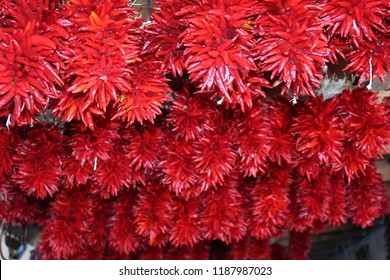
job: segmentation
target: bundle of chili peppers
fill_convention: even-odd
[[[193,259],[226,258],[235,259],[308,258],[310,250],[310,234],[348,222],[367,227],[390,210],[387,192],[374,163],[390,143],[390,115],[388,106],[377,103],[377,95],[369,90],[373,79],[377,77],[383,81],[390,68],[389,5],[386,1],[234,0],[161,0],[156,3],[149,22],[140,19],[128,0],[3,0],[0,5],[0,216],[3,222],[43,226],[38,250],[44,259]],[[346,60],[345,70],[358,76],[356,89],[346,89],[334,98],[323,100],[319,87],[328,63],[337,64],[339,60]],[[289,252],[271,241],[290,232]]]

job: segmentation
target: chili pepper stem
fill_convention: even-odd
[[[8,114],[7,121],[6,122],[6,126],[9,131],[11,129],[9,128],[11,124],[11,114]]]
[[[220,105],[223,103],[224,97],[221,98],[221,99],[217,101],[217,104]]]
[[[356,32],[359,33],[359,30],[355,20],[353,20],[353,27]]]
[[[92,170],[96,171],[97,167],[97,157],[95,157],[94,162],[94,169]]]
[[[297,100],[296,96],[292,96],[294,97],[289,101],[294,105],[297,104]]]
[[[373,73],[371,72],[373,72],[372,65],[372,58],[369,59],[370,73],[370,78],[368,86],[367,84],[367,89],[369,90],[373,89],[372,88]]]

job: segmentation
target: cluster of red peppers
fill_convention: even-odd
[[[310,251],[310,234],[351,221],[365,228],[389,211],[389,200],[385,186],[372,160],[380,157],[390,143],[390,106],[377,103],[376,94],[362,87],[352,90],[346,89],[336,97],[326,100],[315,92],[325,74],[326,65],[343,58],[347,63],[346,70],[359,76],[359,85],[378,77],[383,81],[390,68],[389,44],[390,5],[387,1],[235,0],[162,0],[157,2],[149,23],[139,19],[128,0],[5,0],[0,3],[0,215],[1,221],[19,224],[37,224],[43,228],[38,250],[44,259],[197,259],[219,258],[242,259],[307,259]],[[288,251],[272,241],[290,231],[290,247]]]

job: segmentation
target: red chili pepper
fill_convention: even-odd
[[[7,89],[6,87],[4,91],[5,94],[2,94],[0,97],[0,108],[2,108],[9,102],[14,98],[15,92],[15,86],[13,85],[9,85]]]
[[[55,48],[56,50],[56,45],[52,40],[47,37],[40,35],[39,35],[36,34],[31,36],[31,41],[34,46],[42,46],[40,45],[46,46],[54,50]]]

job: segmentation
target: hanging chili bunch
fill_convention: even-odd
[[[340,162],[334,165],[334,170],[344,170],[349,181],[353,178],[365,174],[366,167],[370,165],[370,159],[375,158],[381,158],[383,151],[388,152],[386,146],[389,145],[389,131],[387,127],[389,123],[389,118],[388,111],[385,104],[377,104],[377,95],[368,91],[367,89],[357,89],[353,91],[346,90],[338,97],[340,101],[339,114],[344,132],[344,151]]]
[[[202,196],[202,204],[203,204],[200,224],[204,230],[204,238],[207,240],[215,240],[219,239],[227,244],[240,240],[244,237],[248,227],[247,222],[244,217],[244,202],[243,197],[238,189],[240,182],[238,179],[237,174],[234,174],[227,178],[225,184],[217,189],[213,189]]]
[[[352,220],[353,223],[364,228],[372,225],[375,219],[384,215],[389,212],[389,200],[387,190],[385,185],[381,178],[381,174],[377,173],[375,164],[373,162],[365,169],[365,175],[358,180],[354,180],[348,185],[349,194],[351,198],[349,202],[349,209]]]
[[[0,92],[1,96],[0,103],[0,116],[7,116],[7,125],[32,125],[39,112],[47,107],[50,99],[57,99],[60,95],[58,88],[64,86],[64,82],[60,76],[60,68],[64,66],[57,52],[58,43],[67,37],[67,33],[61,33],[62,29],[55,21],[60,12],[54,10],[54,3],[41,0],[32,0],[26,1],[16,0],[14,1],[5,1],[3,6],[7,11],[0,27]]]
[[[15,172],[12,177],[15,183],[19,184],[21,190],[28,194],[42,199],[47,196],[51,196],[58,191],[61,181],[63,162],[65,154],[63,145],[64,139],[57,128],[45,127],[38,126],[27,133],[26,138],[22,138],[16,149],[13,159],[15,166]],[[41,156],[45,153],[45,157]]]
[[[64,74],[66,85],[64,89],[64,94],[53,112],[63,120],[69,122],[74,119],[81,120],[87,126],[93,129],[93,116],[103,116],[109,104],[119,101],[119,92],[133,90],[130,81],[132,80],[130,67],[138,60],[139,52],[137,44],[139,37],[136,30],[140,22],[132,19],[136,12],[127,5],[127,1],[117,0],[96,2],[86,1],[89,5],[75,1],[71,1],[70,5],[63,5],[69,15],[66,19],[66,27],[70,34],[66,47],[63,51],[66,70]]]
[[[298,115],[293,119],[292,128],[292,134],[296,137],[295,148],[298,153],[298,159],[296,165],[300,174],[309,178],[316,178],[322,167],[340,163],[340,158],[343,152],[343,145],[344,135],[339,118],[336,112],[339,100],[335,99],[323,101],[321,95],[320,97],[310,100],[298,105],[296,109]]]
[[[369,83],[367,87],[371,90],[372,83],[373,79],[378,78],[385,84],[386,74],[390,72],[390,65],[389,61],[390,55],[390,41],[387,36],[382,34],[378,34],[378,38],[374,41],[363,41],[358,46],[354,48],[350,47],[346,52],[346,57],[348,64],[345,68],[345,70],[355,73],[360,77],[358,82],[360,86],[364,81],[369,80]]]
[[[109,236],[108,241],[110,246],[118,253],[127,257],[131,253],[135,252],[141,247],[140,239],[135,233],[134,215],[133,211],[129,210],[129,206],[133,205],[135,201],[136,195],[136,191],[130,194],[126,192],[118,195],[113,204],[111,208],[112,212],[108,222],[109,228]]]
[[[130,125],[137,121],[143,125],[144,120],[153,123],[156,116],[161,114],[164,102],[170,100],[166,93],[170,90],[167,84],[168,79],[163,77],[158,63],[148,62],[141,62],[139,65],[132,67],[132,78],[130,84],[132,88],[122,91],[119,101],[116,105],[117,113],[112,118],[112,120],[119,119]],[[149,57],[140,57],[144,60],[149,60]]]
[[[154,55],[161,63],[161,69],[164,74],[170,73],[175,77],[179,77],[183,75],[184,64],[183,55],[182,42],[180,36],[183,31],[184,31],[185,25],[181,24],[180,21],[181,16],[177,14],[185,7],[186,1],[179,1],[173,0],[169,1],[164,0],[162,1],[154,1],[154,10],[150,17],[151,17],[152,21],[144,26],[146,43],[142,51],[146,54]]]
[[[218,95],[229,103],[233,102],[239,104],[242,109],[251,105],[251,90],[249,86],[248,76],[250,71],[257,71],[252,52],[250,51],[253,46],[253,38],[251,25],[256,13],[256,2],[251,0],[243,1],[210,1],[205,5],[200,5],[194,10],[197,12],[186,10],[179,12],[185,16],[183,20],[187,27],[183,34],[183,44],[185,48],[184,54],[186,70],[190,74],[190,78],[193,83],[197,84],[201,91],[211,91],[218,90]],[[230,92],[238,92],[242,94],[232,95]]]
[[[290,202],[289,195],[289,186],[291,183],[290,169],[276,165],[270,164],[267,170],[267,173],[256,181],[252,189],[248,189],[248,193],[250,197],[251,204],[250,209],[251,214],[250,225],[250,234],[258,239],[266,240],[271,237],[279,237],[286,231],[287,225],[286,221],[289,215],[289,206]]]
[[[202,203],[197,197],[186,200],[182,198],[178,198],[174,199],[173,203],[174,221],[172,227],[170,238],[171,244],[180,248],[184,245],[192,247],[196,246],[203,238],[204,234],[204,230],[201,219],[203,215],[202,214]]]
[[[368,88],[371,89],[373,79],[377,77],[384,83],[385,78],[390,69],[389,58],[389,40],[388,36],[389,22],[387,19],[389,14],[390,4],[385,1],[375,1],[371,0],[357,1],[325,1],[321,8],[320,19],[329,23],[326,26],[328,36],[334,48],[333,52],[335,52],[346,59],[347,65],[344,70],[357,74],[359,78],[358,82],[360,86],[364,81],[369,80]],[[333,63],[338,60],[333,59]]]
[[[252,95],[264,95],[259,86],[268,86],[268,82],[260,76],[251,51],[254,39],[252,23],[259,11],[257,2],[252,0],[242,1],[203,1],[198,3],[191,1],[178,1],[157,1],[156,12],[151,16],[152,22],[144,26],[150,42],[145,45],[147,53],[153,52],[157,58],[161,59],[163,72],[170,72],[174,76],[181,76],[184,70],[188,73],[191,80],[201,92],[208,92],[211,96],[221,98],[229,103],[238,104],[243,110],[252,105]]]
[[[87,239],[82,237],[90,231],[90,229],[85,221],[91,218],[93,206],[93,199],[91,199],[86,191],[76,190],[72,192],[62,192],[57,196],[55,201],[51,205],[49,209],[49,214],[50,218],[41,234],[41,240],[39,247],[43,259],[79,259],[78,255],[83,251],[87,244]]]
[[[172,194],[155,182],[151,182],[146,187],[140,190],[137,196],[136,202],[133,208],[135,229],[135,233],[146,241],[147,244],[160,247],[166,245],[169,240],[169,234],[171,230],[173,221],[172,219],[173,213],[173,207]]]
[[[230,125],[235,128],[233,134],[234,142],[236,145],[240,161],[240,171],[246,176],[250,176],[255,177],[259,174],[264,174],[267,166],[267,160],[270,155],[271,144],[273,141],[271,134],[270,119],[268,118],[266,109],[263,105],[261,99],[255,99],[253,103],[253,107],[244,114],[238,111],[234,117],[235,121]]]
[[[321,19],[328,22],[329,26],[327,27],[330,31],[330,35],[332,36],[336,34],[343,38],[349,38],[356,46],[365,41],[376,41],[379,39],[377,34],[382,33],[383,34],[387,32],[388,24],[386,18],[388,11],[386,15],[386,9],[389,9],[389,4],[384,1],[362,0],[341,1],[331,0],[329,1],[324,1],[324,3],[321,7]]]
[[[328,47],[328,39],[323,32],[325,22],[320,20],[318,13],[321,7],[317,7],[310,1],[278,0],[280,1],[264,1],[261,3],[265,8],[264,16],[258,18],[256,22],[256,32],[259,36],[256,45],[255,49],[257,53],[256,59],[262,72],[271,72],[270,78],[277,84],[283,81],[282,93],[290,92],[296,97],[302,94],[314,96],[313,88],[319,88],[319,82],[323,77],[322,70],[327,62],[330,51]]]

